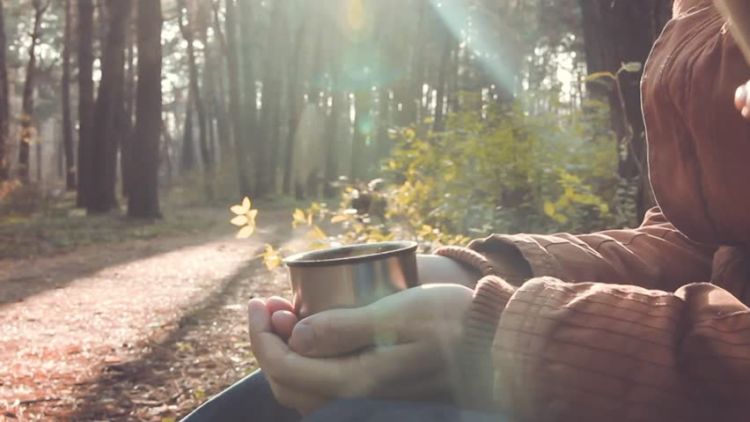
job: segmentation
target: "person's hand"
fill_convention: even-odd
[[[430,285],[416,288],[393,295],[363,308],[335,310],[314,315],[297,323],[287,344],[277,332],[287,323],[288,302],[253,299],[249,305],[250,332],[253,351],[279,402],[305,413],[316,409],[332,399],[354,397],[371,397],[397,399],[425,399],[444,396],[451,391],[451,384],[455,377],[454,355],[460,340],[463,316],[472,299],[472,290],[458,285]]]
[[[740,111],[744,118],[750,120],[750,81],[737,89],[735,96],[735,104],[738,110]]]

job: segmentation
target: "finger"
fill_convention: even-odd
[[[444,364],[439,353],[431,353],[433,347],[422,344],[413,343],[381,348],[355,355],[332,359],[312,359],[300,356],[292,352],[280,359],[283,363],[269,366],[269,376],[286,386],[305,391],[313,391],[321,396],[340,398],[370,396],[383,385],[393,385],[400,382],[412,382],[415,376],[437,370]]]
[[[267,299],[266,304],[272,316],[275,312],[284,311],[294,312],[294,308],[290,301],[286,299],[276,296]]]
[[[271,323],[274,333],[281,337],[282,340],[287,341],[291,335],[294,328],[298,321],[297,315],[287,310],[282,310],[273,313],[271,317]]]
[[[264,301],[259,299],[252,299],[248,305],[248,309],[249,329],[252,349],[261,366],[268,371],[277,370],[275,363],[276,361],[285,357],[290,351],[287,345],[278,335],[273,332],[272,319],[268,307]]]
[[[376,321],[375,315],[368,306],[364,308],[332,310],[314,315],[304,319],[295,326],[289,341],[290,348],[297,353],[309,357],[332,357],[341,356],[373,345]]]
[[[411,395],[416,397],[420,394],[427,395],[427,391],[434,391],[429,386],[435,381],[429,379],[428,375],[444,372],[446,363],[442,358],[442,354],[434,352],[436,348],[426,343],[411,343],[395,346],[378,348],[359,357],[364,382],[355,389],[360,395],[387,397],[389,391],[395,393],[390,397],[404,397]]]
[[[265,301],[262,299],[251,299],[248,304],[248,314],[249,330],[251,337],[254,335],[256,336],[263,332],[270,332],[272,327],[270,321],[270,313]]]

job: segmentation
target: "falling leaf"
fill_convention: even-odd
[[[255,220],[257,216],[258,212],[258,210],[249,210],[245,215],[245,216],[248,220],[249,223],[247,224],[255,224]]]
[[[314,240],[323,240],[327,239],[328,236],[326,234],[319,226],[315,225],[314,227],[313,225],[311,230],[308,234],[309,237]]]
[[[255,230],[255,226],[244,226],[237,234],[237,239],[247,239],[251,237]]]
[[[231,224],[242,227],[243,226],[245,226],[248,222],[249,221],[247,216],[245,215],[239,215],[237,216],[231,220]]]
[[[333,224],[337,224],[348,221],[350,218],[349,216],[345,215],[336,215],[331,219],[331,223]]]
[[[262,255],[264,264],[269,271],[273,270],[279,267],[283,264],[283,260],[280,251],[276,250],[270,245],[266,245],[264,254]]]
[[[231,207],[230,209],[234,214],[241,215],[248,213],[251,209],[251,202],[249,198],[245,197],[241,205],[236,205]]]
[[[308,220],[306,215],[304,211],[300,209],[295,209],[292,216],[293,220],[292,224],[294,228],[295,228],[301,225],[306,225],[308,224]]]

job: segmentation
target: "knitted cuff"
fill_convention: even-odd
[[[479,271],[484,276],[493,275],[497,275],[491,262],[483,255],[471,249],[462,247],[450,246],[442,247],[435,251],[436,255],[447,257],[459,262]]]
[[[514,293],[516,288],[497,276],[487,276],[478,283],[475,291],[474,298],[465,316],[463,339],[459,356],[459,365],[462,377],[462,393],[460,397],[462,404],[470,408],[489,409],[493,407],[492,403],[495,373],[492,357],[492,348],[495,335],[502,314],[507,304]]]

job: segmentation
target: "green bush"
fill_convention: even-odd
[[[528,114],[529,105],[522,100],[507,109],[491,108],[482,116],[476,112],[464,112],[449,116],[447,132],[433,133],[427,125],[399,130],[393,133],[396,145],[390,158],[385,164],[389,219],[402,218],[414,227],[428,226],[445,233],[475,236],[493,232],[511,233],[522,232],[588,231],[630,224],[634,217],[634,204],[626,186],[617,175],[618,152],[613,134],[600,128],[609,128],[609,112],[604,104],[588,103],[585,112]]]

